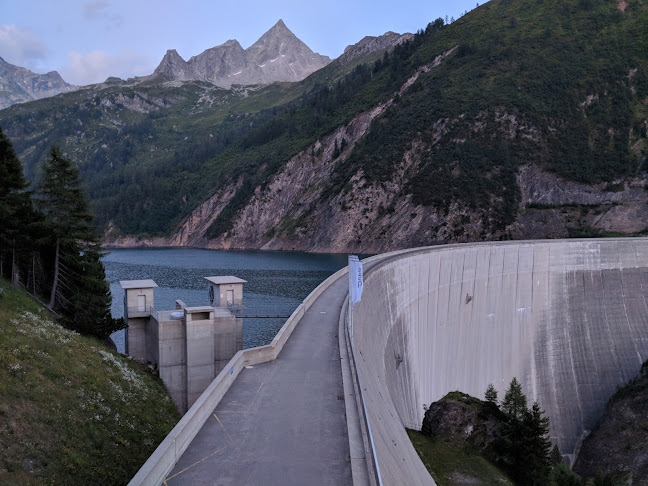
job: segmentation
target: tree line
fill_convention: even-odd
[[[527,407],[527,399],[518,380],[514,376],[503,399],[499,402],[497,392],[493,385],[489,384],[485,392],[485,399],[488,405],[502,412],[504,417],[495,449],[494,462],[507,472],[516,485],[531,486],[619,486],[611,475],[599,474],[594,478],[587,481],[571,470],[563,460],[557,445],[552,446],[549,436],[550,418],[545,416],[538,403],[534,402],[531,407]]]
[[[112,299],[101,259],[103,255],[98,228],[93,225],[94,218],[84,192],[78,168],[55,147],[51,148],[49,157],[42,167],[42,174],[32,189],[25,178],[22,165],[16,154],[10,141],[0,127],[0,277],[9,279],[13,285],[21,285],[35,296],[45,300],[48,309],[59,316],[62,325],[79,333],[105,339],[113,332],[126,326],[123,319],[112,319],[110,308]]]

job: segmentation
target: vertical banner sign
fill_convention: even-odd
[[[353,305],[361,300],[363,288],[363,265],[356,255],[351,255],[349,258],[350,291],[351,301]]]

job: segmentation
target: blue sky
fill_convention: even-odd
[[[8,62],[42,73],[56,69],[67,82],[80,85],[103,81],[108,76],[129,77],[150,74],[161,60],[167,49],[176,49],[185,60],[230,39],[237,39],[246,49],[280,19],[314,51],[332,58],[339,56],[347,45],[355,43],[366,35],[380,35],[386,31],[413,32],[439,17],[457,17],[476,6],[475,1],[382,1],[330,0],[326,2],[301,0],[210,0],[86,0],[0,0],[0,56]]]

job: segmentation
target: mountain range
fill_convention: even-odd
[[[331,62],[330,58],[315,53],[292,33],[280,19],[276,24],[251,46],[244,50],[237,40],[229,40],[223,44],[209,49],[185,62],[175,50],[169,50],[153,73],[171,79],[185,81],[205,81],[220,87],[228,88],[235,84],[242,85],[269,84],[275,82],[297,82]]]
[[[412,246],[492,239],[644,234],[648,229],[648,140],[648,41],[643,34],[648,23],[648,5],[641,1],[579,0],[531,2],[506,0],[485,3],[447,26],[438,18],[412,36],[390,35],[362,40],[339,57],[300,81],[223,87],[196,76],[205,61],[176,62],[183,69],[125,81],[115,80],[51,98],[15,105],[0,112],[0,125],[13,142],[29,178],[35,179],[52,143],[79,164],[108,243],[116,245],[179,245],[218,248],[250,248],[377,252]],[[241,59],[220,74],[236,74]],[[275,49],[266,60],[286,59]],[[217,52],[235,52],[233,43]]]
[[[329,57],[315,53],[289,30],[283,21],[279,21],[247,49],[243,49],[237,40],[230,40],[218,46],[210,48],[186,61],[173,49],[169,49],[152,75],[130,79],[129,84],[170,81],[203,81],[226,89],[234,85],[265,85],[277,82],[294,82],[299,81],[330,63]],[[40,99],[75,90],[79,88],[65,82],[55,70],[46,74],[37,74],[9,63],[0,58],[0,109],[19,103]],[[395,44],[408,37],[390,32],[383,37],[366,37],[357,47],[367,52],[373,52]],[[126,82],[114,76],[99,85],[122,83]]]

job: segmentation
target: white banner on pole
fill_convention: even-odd
[[[363,265],[356,255],[351,255],[349,258],[350,291],[352,304],[358,303],[361,299],[363,288]]]

